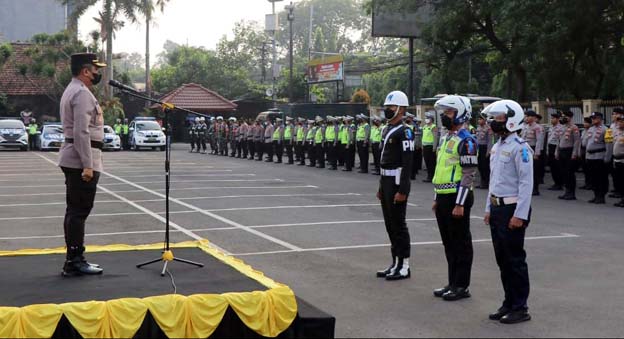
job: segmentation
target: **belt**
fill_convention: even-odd
[[[624,160],[624,155],[615,155],[613,156],[614,160]]]
[[[384,176],[390,176],[394,177],[401,174],[401,169],[400,168],[396,169],[383,169],[382,167],[381,171],[381,175]]]
[[[91,146],[91,148],[99,149],[102,150],[104,145],[103,142],[90,140]],[[74,139],[72,138],[65,138],[64,142],[69,144],[73,144],[74,143]]]
[[[506,197],[502,198],[493,196],[490,196],[490,201],[493,206],[501,206],[517,204],[518,200],[518,197]]]
[[[434,184],[434,188],[437,190],[455,189],[459,187],[460,185],[460,183],[448,183],[444,184]]]
[[[598,149],[592,150],[587,150],[587,153],[592,154],[604,152],[606,151],[606,148],[602,148]]]

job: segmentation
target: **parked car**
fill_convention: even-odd
[[[36,146],[40,151],[56,150],[60,149],[64,140],[63,128],[61,124],[56,123],[52,124],[44,124],[41,129],[40,134],[37,135]]]
[[[284,113],[278,109],[272,108],[267,111],[259,113],[255,119],[261,122],[265,122],[268,120],[274,123],[276,118],[280,118],[285,119]]]
[[[28,151],[28,134],[26,130],[25,126],[21,120],[15,119],[4,119],[0,121],[0,147],[5,148],[16,148],[22,151]]]
[[[121,143],[120,136],[116,134],[112,127],[108,125],[104,125],[104,131],[103,150],[109,150],[120,151],[121,149]]]
[[[144,148],[160,149],[161,151],[165,151],[166,138],[162,128],[155,118],[143,117],[145,118],[137,118],[130,123],[129,128],[129,144],[131,149],[135,151]]]

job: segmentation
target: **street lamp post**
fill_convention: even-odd
[[[288,11],[289,31],[289,62],[289,103],[293,103],[293,32],[294,10],[294,6],[291,1],[291,4],[285,7]]]

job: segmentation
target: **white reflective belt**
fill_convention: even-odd
[[[385,169],[381,169],[381,174],[382,176],[391,177],[395,177],[395,183],[396,185],[400,185],[400,183],[402,168],[396,168],[398,169],[389,170]]]

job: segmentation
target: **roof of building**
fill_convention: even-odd
[[[236,104],[223,97],[217,93],[206,88],[198,84],[191,83],[189,84],[185,84],[163,96],[160,100],[164,102],[171,103],[176,106],[203,113],[218,112],[229,112],[233,111],[237,108]],[[152,108],[157,108],[160,106],[156,105]]]
[[[0,91],[9,96],[21,96],[44,95],[53,92],[54,86],[54,80],[45,76],[33,74],[29,70],[23,75],[20,69],[24,64],[28,69],[33,63],[32,58],[27,54],[26,50],[34,45],[27,43],[12,43],[11,45],[13,50],[11,55],[4,64],[0,65]],[[57,73],[68,65],[66,61],[61,61],[56,64]]]

